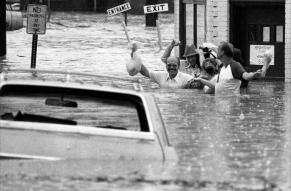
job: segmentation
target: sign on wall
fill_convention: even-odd
[[[110,16],[111,16],[127,11],[131,9],[131,7],[129,3],[127,1],[127,3],[111,8],[107,10],[107,14]]]
[[[168,3],[166,3],[162,4],[150,5],[144,6],[144,13],[146,14],[158,12],[164,12],[169,10],[168,5]]]
[[[271,53],[272,55],[272,60],[270,64],[270,65],[274,65],[274,45],[250,45],[250,64],[253,65],[263,65],[263,61],[262,63],[264,53],[267,52]]]
[[[41,5],[29,4],[27,8],[27,33],[30,34],[45,34],[46,30],[46,18],[47,6],[45,5]]]

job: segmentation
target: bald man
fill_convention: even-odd
[[[178,58],[173,56],[171,56],[167,58],[166,63],[166,70],[168,71],[150,71],[142,64],[140,72],[143,76],[150,78],[153,82],[157,83],[162,88],[189,88],[189,84],[190,84],[193,77],[190,75],[179,71],[179,67],[180,63]]]

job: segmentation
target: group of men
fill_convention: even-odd
[[[239,62],[235,61],[234,56],[234,48],[232,44],[228,42],[221,42],[217,49],[213,49],[217,56],[217,58],[205,58],[205,52],[195,47],[194,45],[186,46],[183,57],[187,60],[181,60],[177,57],[171,55],[171,51],[175,46],[179,46],[179,42],[174,39],[166,49],[161,59],[166,65],[166,71],[149,71],[147,67],[143,64],[141,66],[140,73],[144,76],[149,78],[163,88],[188,88],[203,89],[205,93],[215,93],[216,95],[227,94],[232,94],[239,95],[241,83],[243,81],[249,81],[258,78],[264,78],[272,58],[270,54],[265,54],[264,56],[262,69],[252,72],[247,72]],[[134,48],[132,52],[137,51]]]

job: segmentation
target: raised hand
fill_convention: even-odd
[[[131,57],[133,57],[133,53],[137,51],[138,47],[137,43],[131,43],[130,42],[129,47],[131,50]]]
[[[172,46],[176,46],[180,45],[180,41],[175,39],[173,39],[171,43]]]

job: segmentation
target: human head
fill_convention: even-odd
[[[167,58],[166,65],[167,72],[169,73],[170,78],[173,78],[177,75],[180,63],[178,58],[174,56],[171,56]]]
[[[212,58],[208,58],[204,60],[202,64],[202,70],[203,70],[208,74],[211,76],[213,76],[218,73],[218,64],[216,60],[217,59]]]
[[[218,48],[218,53],[217,57],[220,59],[224,56],[229,58],[233,58],[234,53],[234,49],[232,44],[228,42],[221,42]]]
[[[183,57],[185,57],[189,64],[193,67],[196,65],[199,67],[200,67],[199,60],[199,54],[194,44],[190,45],[191,46],[187,45],[185,48],[185,49]]]
[[[199,55],[194,55],[186,57],[187,62],[189,63],[191,67],[195,67],[195,65],[199,67],[200,69],[199,59]]]

